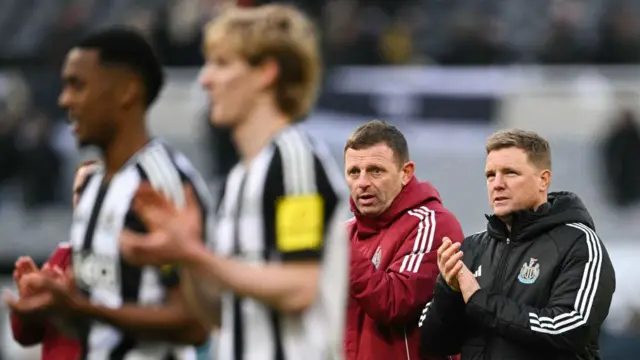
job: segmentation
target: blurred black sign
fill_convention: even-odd
[[[506,86],[504,72],[498,72],[484,68],[473,69],[437,68],[344,68],[335,70],[329,74],[327,82],[317,104],[320,110],[382,119],[401,118],[424,121],[452,121],[488,123],[493,120],[499,102]]]

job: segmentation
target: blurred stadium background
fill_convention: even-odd
[[[420,178],[433,182],[468,233],[484,229],[484,213],[489,211],[483,177],[485,137],[498,128],[519,127],[537,131],[551,141],[553,149],[554,189],[576,191],[587,204],[616,267],[618,285],[602,342],[604,360],[637,358],[640,346],[640,215],[640,0],[289,0],[314,16],[323,32],[323,46],[327,68],[325,85],[317,108],[305,126],[329,144],[336,157],[341,158],[344,142],[357,125],[374,118],[390,121],[406,132]],[[66,240],[70,216],[70,190],[73,171],[79,159],[90,155],[78,153],[56,100],[60,86],[59,68],[67,48],[86,32],[116,24],[132,25],[147,33],[167,67],[169,81],[149,120],[155,135],[164,137],[190,156],[214,187],[235,160],[227,132],[208,125],[206,100],[195,79],[203,60],[200,51],[202,25],[216,14],[224,0],[1,0],[0,5],[0,270],[0,286],[11,286],[10,274],[14,260],[24,254],[44,261],[57,243]],[[10,340],[5,311],[0,304],[0,359],[37,359],[37,350],[23,350]],[[238,0],[247,6],[261,0]]]

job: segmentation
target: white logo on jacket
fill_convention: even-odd
[[[529,265],[525,262],[522,267],[518,276],[519,281],[524,284],[530,284],[534,283],[537,279],[540,273],[540,264],[536,263],[538,259],[534,258],[530,258]]]
[[[481,276],[482,274],[482,266],[480,265],[474,273],[473,276],[476,277],[476,278]]]
[[[372,258],[372,262],[377,270],[379,268],[381,260],[381,247],[379,246],[374,254]]]

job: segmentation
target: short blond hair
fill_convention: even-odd
[[[551,169],[551,149],[548,141],[535,132],[518,129],[510,129],[496,132],[489,137],[486,142],[486,153],[488,154],[492,151],[513,147],[521,149],[526,153],[528,158],[533,164],[542,169]]]
[[[283,113],[291,117],[294,121],[299,120],[309,113],[316,100],[321,74],[319,43],[316,27],[311,20],[296,8],[286,5],[275,4],[249,8],[231,7],[222,12],[220,16],[210,22],[205,28],[204,52],[209,56],[219,49],[236,53],[243,58],[252,66],[257,66],[268,60],[273,60],[279,65],[279,75],[275,85],[276,102]]]

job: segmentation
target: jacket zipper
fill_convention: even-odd
[[[510,250],[510,240],[508,237],[506,240],[506,248],[501,257],[497,273],[497,277],[494,280],[494,285],[493,289],[496,290],[500,290],[496,287],[500,285],[501,285],[503,280],[505,269],[508,258],[508,257]]]
[[[509,253],[511,248],[510,245],[510,238],[506,238],[506,249],[504,250],[500,260],[494,281],[492,285],[492,289],[500,294],[502,289],[500,289],[504,276],[505,269]],[[487,347],[490,355],[492,352],[493,343],[490,337],[486,337]],[[485,351],[485,357],[487,354]]]

